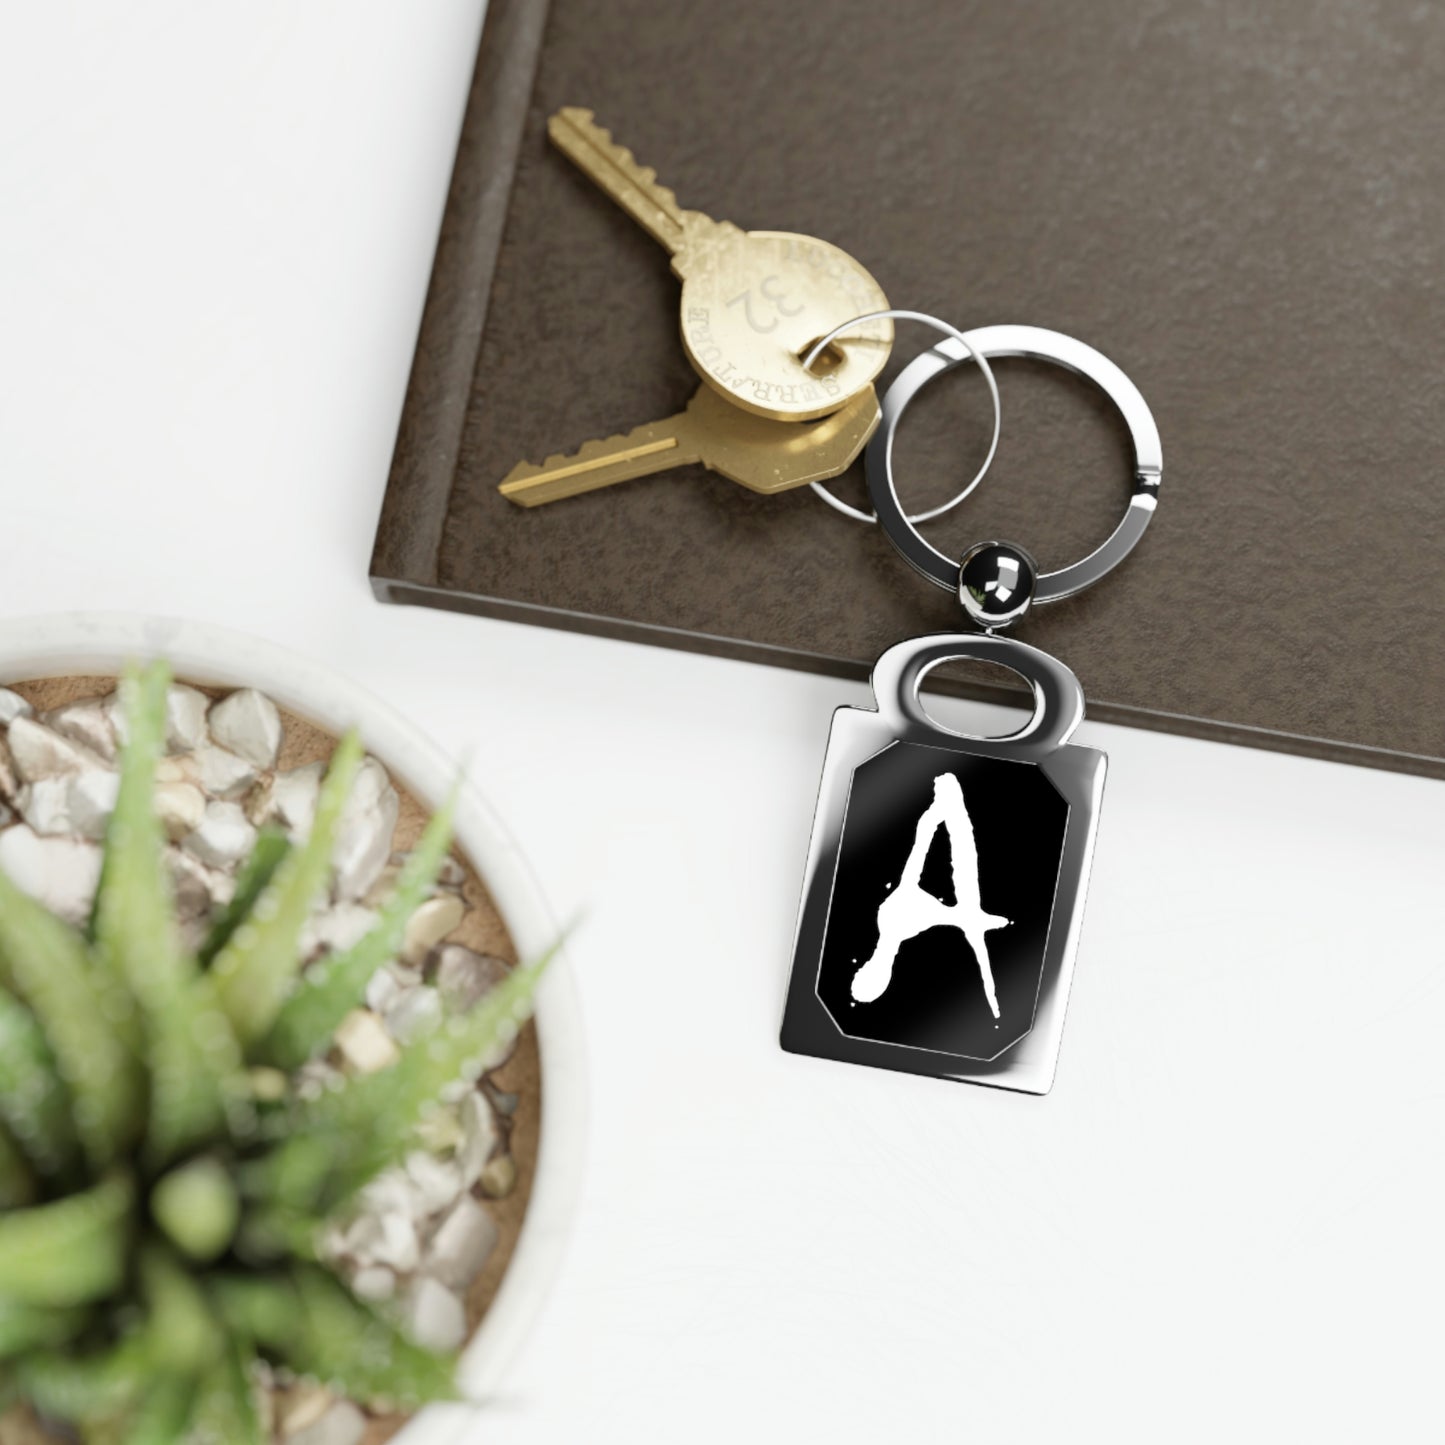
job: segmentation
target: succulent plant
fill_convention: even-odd
[[[357,1300],[318,1249],[323,1229],[376,1175],[405,1156],[447,1085],[477,1074],[517,1031],[546,960],[513,971],[469,1013],[446,1019],[386,1068],[304,1096],[293,1084],[296,1069],[322,1052],[376,970],[396,953],[407,919],[429,892],[450,844],[451,802],[431,819],[371,933],[301,971],[298,938],[328,879],[334,831],[363,754],[354,733],[335,748],[309,835],[296,843],[265,829],[203,945],[192,954],[181,945],[153,800],[154,774],[162,751],[168,671],[160,664],[126,673],[119,791],[106,836],[101,877],[88,927],[78,931],[0,875],[0,1411],[18,1401],[94,1445],[258,1443],[264,1434],[254,1392],[257,1360],[318,1380],[363,1404],[406,1407],[454,1393],[454,1360],[419,1347],[385,1311]]]

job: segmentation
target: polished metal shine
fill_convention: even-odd
[[[1155,512],[1162,478],[1162,448],[1157,427],[1145,400],[1128,376],[1102,353],[1067,335],[1031,326],[1001,325],[975,329],[949,338],[914,359],[896,378],[882,399],[882,419],[864,455],[868,488],[880,525],[907,562],[923,576],[945,590],[957,592],[960,584],[960,565],[925,540],[911,523],[900,503],[893,473],[893,446],[899,424],[909,405],[928,382],[970,358],[1025,358],[1055,363],[1096,383],[1114,403],[1126,423],[1134,449],[1133,487],[1125,514],[1111,535],[1096,551],[1067,567],[1039,576],[1033,602],[1041,604],[1071,596],[1100,580],[1124,559],[1142,537]]]
[[[1067,336],[1030,327],[996,327],[951,335],[905,368],[882,399],[882,421],[865,454],[870,492],[883,533],[920,575],[953,592],[983,634],[941,634],[899,643],[881,655],[872,674],[877,711],[844,707],[833,718],[803,889],[781,1043],[791,1052],[1042,1094],[1053,1084],[1080,930],[1107,763],[1104,753],[1069,741],[1084,715],[1083,691],[1071,670],[1047,654],[995,631],[1021,619],[1033,604],[1072,595],[1109,573],[1139,541],[1155,509],[1163,463],[1159,436],[1142,397],[1123,373],[1099,353]],[[1031,554],[1013,542],[978,542],[953,562],[924,539],[899,503],[892,473],[892,441],[906,408],[927,381],[969,357],[1023,356],[1055,362],[1096,381],[1115,402],[1128,424],[1135,451],[1134,489],[1125,516],[1104,545],[1078,563],[1041,576]],[[943,727],[925,712],[919,692],[928,670],[954,658],[1004,665],[1030,683],[1035,709],[1021,728],[1004,737],[974,737]]]
[[[1033,602],[1037,586],[1038,568],[1034,558],[1024,549],[1008,542],[990,541],[973,545],[965,553],[959,564],[959,599],[966,613],[980,627],[990,630],[1010,625],[1023,617]]]
[[[1052,656],[1013,639],[964,632],[920,637],[896,645],[880,655],[871,677],[878,710],[842,707],[834,713],[805,873],[781,1043],[789,1052],[1038,1094],[1048,1093],[1054,1081],[1078,941],[1107,763],[1104,753],[1069,742],[1084,713],[1083,692],[1074,674]],[[938,770],[995,769],[1013,793],[1033,770],[1062,801],[1068,819],[1060,834],[1045,843],[1051,908],[1044,942],[1035,961],[1037,986],[1023,1035],[991,1059],[949,1050],[947,1017],[933,1021],[940,1038],[930,1047],[878,1035],[852,1013],[840,1020],[825,1000],[824,974],[831,926],[837,928],[838,882],[844,850],[872,847],[867,817],[856,817],[856,779],[865,771],[903,750],[924,750]],[[929,670],[954,658],[1001,664],[1023,676],[1032,689],[1035,707],[1029,719],[1014,734],[993,738],[961,734],[928,717],[919,692]],[[936,985],[915,962],[896,986],[927,989]],[[978,850],[987,861],[994,841],[986,832],[978,837]],[[896,871],[896,859],[880,859],[879,876]],[[1038,872],[1038,857],[1007,866]],[[891,890],[891,875],[878,890],[881,899]],[[967,967],[961,947],[954,962],[961,971]]]

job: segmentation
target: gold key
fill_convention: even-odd
[[[519,464],[498,487],[502,494],[518,505],[531,507],[696,462],[754,491],[768,495],[837,476],[860,454],[879,422],[879,407],[870,383],[839,410],[811,424],[774,421],[743,412],[707,386],[699,388],[684,411],[668,419],[639,427],[625,435],[588,443],[572,455],[550,457],[541,465]]]
[[[826,241],[786,232],[748,231],[680,207],[673,192],[657,183],[655,170],[643,166],[596,123],[590,110],[568,107],[551,116],[548,132],[556,146],[673,255],[673,271],[682,279],[681,330],[689,360],[705,382],[742,409],[773,420],[801,421],[828,415],[868,386],[886,363],[893,336],[892,321],[869,322],[835,342],[810,372],[799,360],[816,340],[850,319],[889,307],[875,279],[849,255]]]

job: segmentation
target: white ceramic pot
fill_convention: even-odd
[[[256,637],[207,624],[120,614],[66,614],[0,621],[0,682],[68,675],[116,675],[128,660],[164,657],[182,680],[222,687],[256,686],[288,709],[337,735],[355,724],[369,750],[428,807],[438,807],[453,783],[457,764],[387,704],[324,666]],[[579,1013],[567,959],[557,957],[538,991],[535,1016],[542,1073],[543,1105],[535,1180],[520,1236],[499,1291],[462,1357],[460,1383],[468,1400],[480,1402],[495,1390],[508,1360],[532,1323],[560,1262],[580,1186],[585,1130],[584,1058]],[[457,841],[487,885],[523,958],[536,957],[552,946],[560,932],[526,863],[490,807],[468,786],[454,814]],[[399,1445],[451,1445],[475,1434],[474,1408],[450,1406],[425,1409],[398,1437]]]

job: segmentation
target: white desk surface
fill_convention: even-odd
[[[564,1274],[479,1439],[510,1445],[653,1441],[1098,1440],[1423,1440],[1438,1430],[1445,1199],[1445,971],[1440,967],[1445,791],[1434,782],[1096,725],[1084,737],[1112,755],[1104,821],[1059,1082],[1046,1101],[785,1057],[775,1037],[802,861],[830,709],[867,696],[859,685],[372,601],[365,572],[479,28],[478,0],[87,4],[7,0],[0,64],[0,612],[134,608],[244,626],[329,661],[393,700],[450,748],[475,751],[477,779],[522,841],[560,914],[589,910],[574,950],[590,1044],[593,1114],[586,1194]]]

